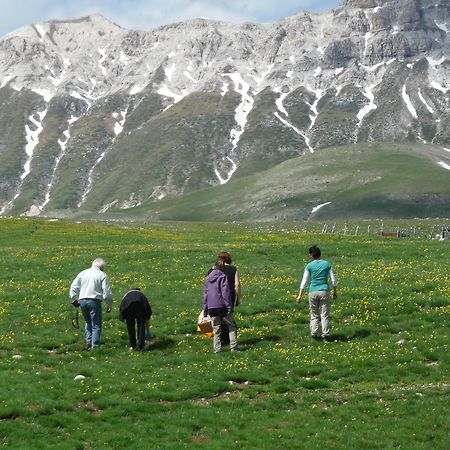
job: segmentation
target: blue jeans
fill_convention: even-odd
[[[86,342],[90,344],[91,348],[99,347],[100,343],[100,338],[102,327],[102,309],[100,300],[90,299],[81,299],[79,301],[82,312],[84,317],[85,323],[85,338]]]

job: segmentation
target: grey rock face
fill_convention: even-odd
[[[52,21],[25,27],[0,39],[0,213],[34,214],[83,209],[103,212],[111,208],[124,208],[221,183],[268,168],[290,158],[330,146],[363,142],[411,139],[449,147],[449,56],[450,4],[443,0],[347,0],[336,10],[322,14],[301,13],[272,24],[235,24],[199,19],[159,27],[148,32],[126,30],[98,15],[70,21]]]

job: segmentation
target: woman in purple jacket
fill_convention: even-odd
[[[214,352],[219,353],[222,349],[221,339],[222,331],[222,325],[225,324],[228,328],[230,343],[230,350],[233,352],[237,351],[237,327],[233,317],[233,303],[227,277],[222,270],[224,262],[219,259],[213,269],[205,279],[205,283],[203,307],[204,315],[209,314],[212,324],[214,337],[213,342]]]

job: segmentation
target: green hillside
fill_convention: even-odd
[[[160,220],[260,221],[265,220],[296,220],[313,219],[446,217],[450,217],[450,172],[437,164],[440,148],[413,143],[397,144],[376,143],[372,144],[360,144],[326,149],[284,162],[272,169],[234,180],[225,185],[194,192],[175,198],[154,202],[148,202],[135,209],[110,211],[105,217],[124,217]],[[331,202],[313,214],[312,209],[327,202]]]

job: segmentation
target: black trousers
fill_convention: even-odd
[[[144,348],[145,344],[145,326],[146,324],[145,311],[143,307],[140,303],[132,303],[124,312],[124,317],[126,321],[130,347],[139,349],[140,350]],[[137,336],[136,333],[136,325],[137,327]]]

